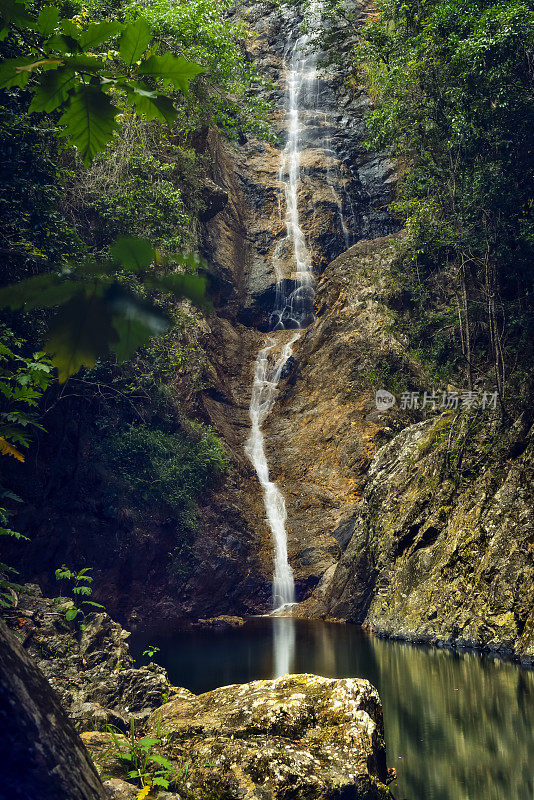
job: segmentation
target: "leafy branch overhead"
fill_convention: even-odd
[[[57,367],[59,380],[63,382],[82,367],[92,368],[98,359],[114,353],[119,362],[126,360],[153,336],[161,333],[170,326],[170,319],[156,306],[130,289],[133,273],[145,289],[169,293],[178,298],[187,297],[199,307],[207,307],[205,296],[206,282],[204,277],[194,273],[200,264],[194,256],[176,255],[164,259],[146,239],[120,236],[111,247],[109,259],[105,261],[89,260],[80,264],[70,265],[60,274],[50,273],[35,276],[0,289],[0,305],[28,311],[38,307],[56,309],[49,323],[45,350],[50,354],[53,365]],[[177,265],[188,270],[179,273],[168,268]],[[150,267],[154,262],[158,263],[158,271]]]
[[[17,0],[0,0],[1,38],[5,38],[12,28],[22,34],[28,56],[5,60],[0,66],[0,88],[27,87],[34,92],[29,112],[62,112],[60,120],[65,135],[77,148],[85,164],[89,164],[96,154],[104,151],[118,126],[117,120],[120,110],[118,102],[127,103],[148,120],[158,120],[171,125],[178,114],[168,91],[178,90],[184,94],[188,93],[189,81],[206,70],[196,63],[167,52],[159,56],[152,42],[153,34],[151,26],[142,18],[126,23],[111,21],[92,22],[85,28],[73,20],[60,17],[59,8],[49,5],[42,8],[38,16],[29,13],[24,3]],[[115,49],[100,53],[92,51],[111,41]]]

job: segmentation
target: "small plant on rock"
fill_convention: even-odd
[[[151,658],[157,653],[160,652],[160,648],[158,646],[154,645],[149,645],[146,647],[148,648],[143,651],[142,655]]]
[[[126,776],[127,780],[135,780],[141,786],[136,800],[144,800],[153,789],[168,789],[171,785],[187,775],[189,764],[183,764],[178,771],[170,761],[158,753],[154,752],[154,748],[161,744],[161,739],[157,737],[136,737],[135,728],[135,720],[131,718],[129,735],[125,741],[119,739],[113,729],[109,727],[115,750],[115,756],[127,770]]]
[[[66,580],[72,582],[71,591],[77,601],[79,597],[90,597],[92,593],[92,589],[90,585],[93,581],[93,578],[87,574],[91,568],[85,568],[77,572],[71,570],[63,563],[62,567],[55,570],[55,576],[57,580]],[[65,616],[67,621],[72,621],[79,617],[85,618],[85,611],[80,606],[89,606],[95,608],[104,609],[104,605],[88,599],[82,599],[79,607],[75,603],[67,609]],[[86,627],[83,621],[80,626],[82,630]]]

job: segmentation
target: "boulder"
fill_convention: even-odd
[[[286,675],[281,678],[219,688],[198,696],[184,695],[166,704],[152,714],[148,723],[148,730],[162,738],[165,756],[175,763],[178,770],[184,763],[189,763],[187,788],[195,794],[197,790],[228,800],[328,800],[379,800],[392,797],[386,785],[387,773],[381,707],[378,694],[368,681],[359,679],[333,679],[309,675]]]
[[[14,635],[0,621],[0,722],[5,742],[0,795],[11,800],[93,800],[105,800],[106,794],[80,738],[62,707],[59,698],[40,671],[31,661]]]

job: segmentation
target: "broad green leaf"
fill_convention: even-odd
[[[149,266],[156,259],[156,251],[149,241],[145,239],[137,237],[118,237],[110,249],[111,256],[128,270],[137,271],[141,270]]]
[[[140,59],[151,41],[152,35],[152,30],[149,24],[142,18],[138,18],[135,22],[128,24],[125,29],[121,37],[119,44],[119,51],[121,59],[129,66],[131,66]]]
[[[68,19],[61,19],[60,27],[63,33],[79,42],[80,39],[83,34],[83,31],[79,25],[72,20]]]
[[[69,90],[73,89],[75,84],[75,74],[74,70],[68,67],[64,67],[52,72],[47,72],[42,75],[40,79],[39,84],[34,93],[32,101],[29,107],[29,112],[45,112],[49,113],[65,102],[68,96]]]
[[[160,56],[156,55],[151,56],[139,66],[139,73],[143,75],[149,75],[155,78],[159,78],[181,90],[184,94],[188,94],[189,81],[197,75],[206,71],[203,67],[180,56],[174,56],[168,52]]]
[[[85,49],[89,49],[106,41],[110,38],[119,34],[124,29],[124,25],[118,22],[110,21],[104,21],[90,24],[87,29],[82,32],[78,39],[81,45]]]
[[[35,30],[44,37],[50,36],[58,24],[59,18],[59,12],[56,7],[48,5],[43,7],[40,12],[37,22],[35,24]]]
[[[71,621],[75,619],[79,612],[79,610],[75,608],[69,608],[66,613],[65,617],[67,621]]]
[[[73,39],[65,35],[57,34],[48,39],[43,45],[43,49],[47,53],[55,51],[64,54],[71,51],[77,52],[79,49],[78,43]]]
[[[154,335],[152,328],[141,321],[117,314],[113,319],[113,325],[118,337],[118,341],[113,343],[110,348],[115,354],[119,363],[126,361],[141,347],[147,344]]]
[[[31,17],[27,12],[24,3],[17,0],[1,0],[0,9],[0,18],[3,20],[20,25],[30,27],[35,22],[35,18]]]
[[[101,61],[97,57],[81,53],[79,55],[69,56],[64,59],[65,64],[79,71],[100,74],[103,66]]]
[[[159,96],[154,92],[149,92],[135,88],[133,92],[128,92],[128,101],[135,106],[137,114],[145,116],[148,121],[157,120],[163,123],[167,123],[170,127],[176,118],[178,113],[169,97]]]
[[[29,81],[30,73],[25,71],[21,72],[19,68],[33,63],[35,60],[35,56],[27,56],[18,58],[5,60],[0,65],[0,88],[8,88],[16,86],[23,87]]]
[[[206,298],[206,280],[203,276],[186,274],[172,274],[164,276],[152,275],[144,277],[143,284],[148,288],[154,289],[163,292],[171,293],[179,298],[184,297],[188,298],[197,305],[205,308],[210,307]]]
[[[50,323],[46,345],[46,351],[51,354],[52,363],[57,367],[59,382],[64,383],[70,375],[77,373],[82,367],[93,368],[97,359],[108,355],[109,345],[116,341],[117,335],[112,325],[111,314],[106,300],[97,296],[87,297],[84,293],[80,293],[62,307]]]
[[[42,307],[51,307],[59,305],[67,301],[84,288],[85,284],[78,281],[64,280],[52,272],[32,277],[0,289],[0,307],[8,307],[15,309],[23,307],[27,310]]]
[[[85,166],[89,164],[97,153],[104,151],[114,132],[117,128],[116,117],[118,110],[110,101],[106,94],[97,86],[87,85],[77,87],[75,94],[71,97],[68,107],[60,119],[60,123],[66,127],[64,135],[68,136],[79,151]]]

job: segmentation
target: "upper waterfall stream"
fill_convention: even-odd
[[[290,250],[294,267],[291,276],[283,275],[276,258],[274,266],[277,280],[275,301],[270,320],[272,332],[256,358],[250,406],[251,432],[246,444],[245,450],[255,469],[264,492],[266,515],[273,538],[274,552],[273,607],[276,611],[295,603],[295,584],[288,556],[286,524],[287,515],[284,497],[278,486],[270,479],[262,426],[272,409],[276,399],[278,385],[285,365],[292,354],[294,345],[301,335],[300,331],[313,320],[314,280],[311,254],[299,221],[298,199],[300,183],[301,136],[302,130],[301,113],[303,109],[314,110],[318,102],[318,93],[313,91],[316,83],[316,68],[317,54],[309,47],[313,34],[305,32],[288,45],[286,90],[287,106],[286,120],[287,132],[287,143],[281,154],[279,178],[284,194],[286,236],[280,243],[278,252]],[[289,671],[291,644],[290,637],[283,640],[283,655],[277,660],[276,673]],[[305,22],[308,28],[315,29],[321,12],[321,3],[312,2]],[[280,334],[289,328],[292,334]]]

